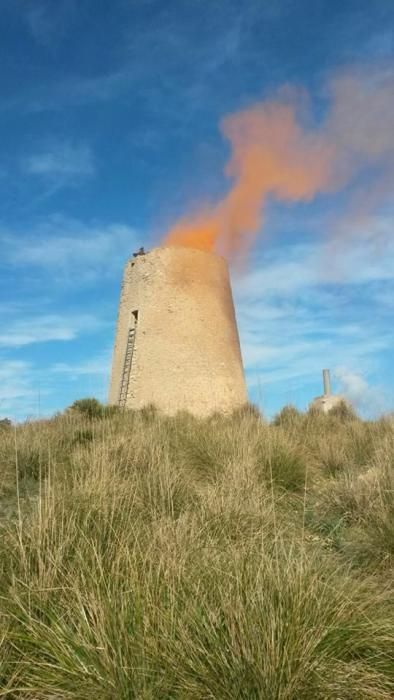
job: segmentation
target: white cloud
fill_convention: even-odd
[[[383,387],[371,386],[365,377],[361,374],[348,369],[347,367],[341,366],[334,369],[334,375],[338,382],[339,393],[343,394],[354,406],[355,408],[368,415],[381,413],[388,409],[388,398]]]
[[[345,367],[339,367],[335,369],[334,374],[338,380],[342,388],[341,392],[351,400],[357,402],[359,402],[368,391],[369,388],[368,383],[363,376],[354,372],[350,371]]]

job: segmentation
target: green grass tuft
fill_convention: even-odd
[[[231,415],[199,420],[183,412],[169,419],[150,406],[140,411],[93,412],[76,408],[52,419],[1,430],[0,450],[0,696],[14,700],[136,700],[390,700],[394,693],[394,621],[393,598],[394,532],[394,421],[389,418],[374,422],[284,409],[270,425],[249,405]]]

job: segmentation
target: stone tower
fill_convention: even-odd
[[[119,307],[109,398],[111,404],[136,409],[152,404],[167,414],[173,414],[180,410],[186,410],[198,416],[206,416],[216,411],[229,412],[245,403],[247,398],[243,368],[228,269],[224,259],[211,253],[182,247],[162,247],[130,260],[126,263]]]

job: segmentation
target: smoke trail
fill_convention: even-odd
[[[393,192],[394,188],[394,73],[390,71],[368,71],[359,69],[336,78],[330,85],[331,106],[323,129],[326,139],[332,143],[336,150],[336,175],[337,189],[347,184],[351,184],[346,220],[347,224],[357,223],[384,204]]]
[[[316,133],[307,133],[297,124],[294,107],[276,102],[269,102],[227,117],[221,122],[221,131],[232,145],[232,156],[225,169],[225,174],[232,179],[233,184],[226,196],[214,206],[178,222],[167,235],[166,244],[193,246],[210,250],[219,246],[229,257],[248,249],[263,223],[265,205],[268,195],[283,201],[306,201],[311,199],[320,191],[325,189],[330,178],[332,155],[331,149]]]
[[[267,101],[226,117],[221,123],[221,132],[229,140],[232,150],[230,159],[225,168],[225,175],[232,180],[229,191],[220,201],[178,221],[165,237],[165,244],[187,246],[209,250],[219,249],[231,258],[247,251],[264,225],[264,212],[268,197],[284,202],[310,201],[320,193],[331,193],[353,182],[367,168],[374,170],[374,180],[368,184],[370,204],[356,183],[352,196],[355,209],[360,207],[356,200],[362,200],[364,207],[376,207],[394,183],[394,83],[392,75],[382,81],[363,81],[358,75],[348,74],[332,82],[330,89],[331,102],[324,122],[316,129],[307,129],[298,122],[296,104],[278,100]]]

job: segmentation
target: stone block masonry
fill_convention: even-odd
[[[117,324],[109,398],[109,403],[135,409],[152,404],[167,414],[173,414],[184,409],[198,416],[207,416],[216,411],[227,413],[247,402],[247,394],[227,263],[223,258],[208,252],[180,247],[163,247],[129,260],[125,268]]]

